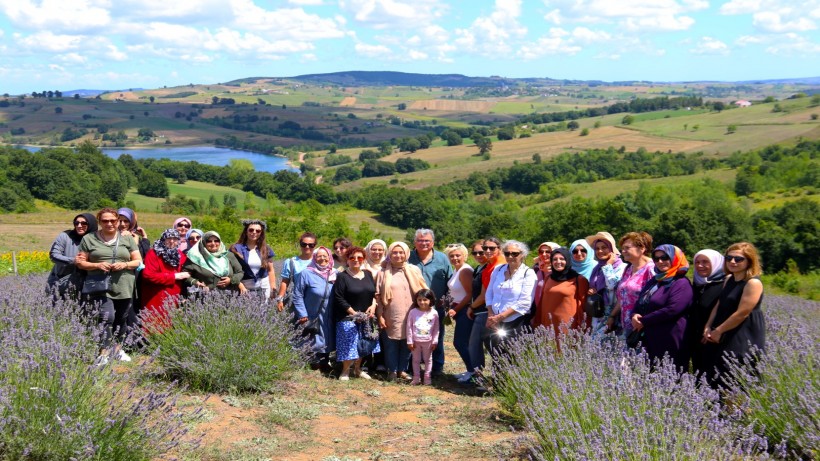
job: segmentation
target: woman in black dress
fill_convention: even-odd
[[[716,351],[717,345],[711,343],[703,344],[701,341],[704,329],[713,309],[719,298],[725,280],[724,265],[725,261],[723,255],[713,249],[704,249],[695,254],[692,262],[695,269],[693,288],[693,303],[691,308],[687,325],[686,340],[691,355],[693,370],[696,375],[713,373],[716,362],[720,357]]]
[[[724,382],[721,377],[729,372],[728,364],[724,358],[726,353],[731,353],[743,363],[754,367],[754,347],[762,351],[765,347],[765,322],[761,307],[763,295],[763,286],[759,278],[762,271],[757,250],[751,243],[741,242],[732,245],[726,250],[724,267],[727,277],[717,305],[713,310],[704,330],[702,342],[717,345],[717,375],[711,377],[710,381],[714,386]]]

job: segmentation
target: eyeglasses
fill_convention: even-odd
[[[621,249],[622,252],[627,252],[638,247],[633,246],[623,246]]]
[[[503,252],[504,256],[508,258],[513,257],[511,258],[516,258],[521,255],[521,252],[512,252],[507,251]]]
[[[347,260],[354,261],[358,261],[360,262],[365,260],[366,259],[362,256],[352,256],[347,258],[349,259]]]
[[[104,224],[113,224],[118,223],[119,220],[117,219],[101,219],[100,222]]]
[[[263,231],[260,229],[256,229],[250,228],[246,231],[249,233],[260,233]]]
[[[87,226],[88,224],[88,222],[86,221],[74,221],[73,224],[75,226]]]
[[[485,253],[482,251],[473,251],[472,254],[474,256],[481,256]]]
[[[190,228],[192,227],[191,224],[183,223],[178,223],[176,227]]]
[[[303,248],[315,248],[316,244],[317,243],[312,243],[300,242],[300,246]]]
[[[220,243],[220,240],[216,239],[209,239],[205,242],[208,243]]]
[[[740,263],[744,262],[748,258],[741,256],[726,255],[725,258],[727,262],[731,262]]]
[[[201,237],[199,236],[192,236],[187,238],[187,241],[193,241],[195,242],[201,240]]]
[[[572,251],[572,254],[586,254],[587,252],[587,250],[583,248],[577,248]]]
[[[432,242],[432,240],[426,239],[419,239],[414,241],[417,243],[424,244],[431,244]]]
[[[551,250],[547,249],[545,250],[538,250],[538,253],[541,254],[550,254],[551,252]]]
[[[498,246],[482,246],[483,250],[486,251],[496,251],[498,248]]]
[[[664,261],[670,261],[671,259],[668,255],[664,254],[663,255],[657,256],[653,255],[651,259],[655,262]]]

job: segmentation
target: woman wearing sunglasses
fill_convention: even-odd
[[[191,274],[190,284],[193,285],[200,281],[206,289],[237,290],[241,293],[248,291],[241,282],[244,272],[241,265],[234,254],[228,251],[217,232],[210,231],[205,233],[197,245],[189,249],[186,261],[183,266],[183,270]]]
[[[310,264],[313,259],[313,255],[317,240],[316,235],[310,232],[304,232],[299,239],[299,244],[300,254],[285,260],[283,265],[281,278],[277,296],[275,299],[278,311],[282,312],[285,308],[285,304],[288,304],[289,313],[292,308],[292,287],[298,275]]]
[[[642,332],[641,342],[650,360],[659,360],[667,353],[679,369],[688,370],[688,355],[684,340],[687,321],[687,314],[692,302],[693,296],[692,286],[686,275],[689,265],[683,251],[678,247],[665,243],[655,248],[652,253],[652,259],[655,264],[655,276],[643,287],[631,319],[633,331]]]
[[[185,217],[180,217],[173,221],[172,227],[178,231],[180,235],[186,235],[188,231],[192,229],[192,222],[189,218]],[[191,246],[184,242],[180,242],[179,250],[185,252]]]
[[[506,263],[497,266],[492,272],[489,284],[486,291],[485,300],[488,312],[485,334],[485,346],[492,356],[497,354],[504,341],[513,337],[521,332],[526,320],[526,316],[530,311],[537,278],[534,271],[525,263],[529,249],[523,242],[512,240],[506,240],[501,247]]]
[[[57,236],[50,249],[49,256],[54,265],[47,281],[47,290],[57,296],[63,298],[77,295],[81,290],[83,277],[82,272],[78,270],[75,261],[82,238],[89,233],[97,232],[97,222],[95,216],[89,212],[74,216],[72,229],[65,230]]]
[[[181,232],[180,235],[185,237],[186,248],[182,250],[182,242],[180,242],[180,247],[179,247],[183,254],[187,254],[190,248],[197,246],[202,237],[204,233],[201,229],[192,228],[185,232]]]
[[[273,250],[266,242],[266,233],[267,227],[264,221],[255,219],[242,221],[244,228],[237,242],[230,247],[230,251],[235,255],[242,266],[244,274],[242,283],[248,290],[259,293],[267,301],[271,296],[271,287],[275,286],[275,274],[273,264],[275,254]]]
[[[765,347],[765,322],[762,310],[763,286],[759,278],[762,272],[759,255],[755,247],[749,242],[740,242],[730,246],[725,253],[724,272],[728,275],[717,305],[713,309],[703,334],[703,342],[717,345],[716,357],[722,357],[728,352],[733,354],[742,362],[753,367],[754,349],[762,351]],[[725,361],[719,360],[716,364],[719,379],[730,371]],[[712,374],[710,380],[715,386],[718,382]]]

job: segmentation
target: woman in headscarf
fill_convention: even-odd
[[[385,360],[388,371],[388,381],[393,381],[400,375],[404,379],[411,378],[406,372],[410,355],[406,340],[406,325],[407,315],[413,306],[415,293],[424,288],[428,288],[421,272],[416,266],[407,263],[410,252],[409,247],[403,242],[394,242],[388,248],[388,254],[389,262],[386,268],[377,275],[376,282],[376,295],[377,304],[376,315],[378,319],[380,328],[386,330],[387,340],[383,343]]]
[[[244,273],[241,265],[234,255],[227,250],[218,233],[214,231],[209,231],[204,234],[198,245],[190,249],[186,255],[187,259],[184,264],[183,270],[192,274],[192,279],[203,283],[206,289],[225,289],[238,290],[241,294],[246,292],[245,286],[241,283]]]
[[[667,353],[679,369],[688,369],[688,356],[684,339],[687,320],[686,316],[691,305],[693,296],[692,286],[686,275],[689,265],[683,252],[678,247],[668,244],[657,246],[653,251],[652,258],[655,264],[655,275],[643,288],[631,320],[634,331],[643,332],[641,342],[650,360],[659,360]]]
[[[598,295],[603,303],[604,309],[601,316],[592,316],[592,336],[602,338],[607,329],[607,320],[614,310],[616,299],[614,291],[620,281],[626,266],[621,259],[614,239],[609,232],[600,232],[586,239],[594,251],[594,255],[597,263],[593,269],[589,279],[590,287],[587,295]]]
[[[320,369],[325,372],[329,372],[332,368],[328,361],[329,354],[335,349],[335,328],[331,304],[333,285],[338,275],[332,265],[332,252],[327,248],[322,246],[314,250],[311,261],[305,269],[296,276],[293,292],[293,302],[296,320],[299,325],[318,322],[315,328],[311,326],[304,334],[309,337],[310,349],[313,354],[310,365],[312,369]]]
[[[123,236],[131,236],[134,240],[140,252],[142,258],[144,259],[147,253],[151,249],[151,244],[144,229],[138,225],[136,212],[129,208],[121,208],[117,210],[119,221],[119,230]]]
[[[538,303],[541,297],[543,286],[551,271],[551,266],[550,255],[552,251],[561,247],[560,245],[554,242],[544,242],[537,247],[537,255],[532,266],[537,276],[537,282],[534,297],[534,303]],[[533,313],[535,312],[534,308],[535,304],[533,305]]]
[[[176,304],[182,292],[182,286],[192,275],[182,270],[183,265],[187,259],[178,248],[180,241],[180,234],[174,229],[167,229],[154,243],[145,258],[141,281],[141,289],[143,308],[141,317],[143,330],[146,334],[160,333],[171,326],[170,318],[167,308],[172,305]]]
[[[184,254],[188,254],[187,253],[191,247],[197,246],[202,237],[204,233],[201,229],[195,228],[190,228],[187,232],[183,232],[179,234],[185,237],[185,242],[181,242],[179,248]],[[187,243],[187,247],[183,249],[182,247],[183,243]]]
[[[265,301],[269,299],[276,280],[273,263],[275,256],[273,249],[266,242],[267,224],[263,221],[255,219],[242,221],[244,228],[237,242],[230,247],[230,251],[236,256],[243,268],[244,275],[242,283],[249,290],[259,292]]]
[[[47,290],[57,296],[64,298],[68,296],[75,296],[80,293],[82,286],[83,273],[77,268],[75,259],[83,236],[97,231],[97,222],[95,216],[89,212],[76,215],[73,219],[73,228],[64,231],[57,236],[50,249],[49,256],[54,265],[47,280]]]
[[[585,328],[584,315],[584,306],[589,287],[588,280],[573,269],[571,263],[571,256],[569,250],[565,248],[558,248],[553,250],[550,256],[552,270],[548,279],[544,285],[541,298],[531,323],[532,327],[544,326],[545,328],[552,327],[557,338],[570,329]]]
[[[373,239],[364,248],[366,255],[366,261],[362,268],[370,272],[374,279],[378,273],[383,267],[387,245],[382,239]]]
[[[592,249],[585,239],[580,239],[575,241],[568,247],[572,258],[571,263],[572,269],[577,273],[581,275],[588,280],[591,276],[592,271],[596,264],[594,254]]]
[[[716,345],[708,343],[702,343],[704,329],[711,313],[719,298],[725,280],[723,255],[713,249],[704,249],[695,254],[693,261],[695,271],[694,276],[693,301],[687,324],[686,340],[691,356],[694,374],[699,375],[705,373],[710,376],[721,357]]]
[[[175,219],[173,223],[172,228],[176,229],[181,235],[186,235],[189,230],[192,229],[192,222],[189,218],[185,217],[180,217]],[[184,252],[190,247],[186,242],[181,242],[179,249]]]

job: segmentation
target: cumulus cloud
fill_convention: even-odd
[[[640,31],[652,30],[661,31],[675,31],[689,29],[695,21],[684,13],[702,10],[708,7],[708,2],[703,0],[622,0],[615,2],[608,0],[542,0],[549,12],[544,16],[545,21],[558,25],[569,23],[608,24],[616,24],[629,30]]]
[[[352,16],[355,21],[375,29],[413,29],[422,24],[433,23],[444,15],[448,7],[442,2],[435,0],[339,0],[339,7],[345,12]]]
[[[112,20],[109,12],[110,0],[44,0],[40,1],[26,0],[0,0],[0,9],[17,28],[28,30],[47,30],[59,33],[66,32],[80,32],[92,30],[98,30],[109,25]]]
[[[496,0],[493,11],[490,15],[477,18],[469,28],[455,30],[457,36],[455,43],[459,48],[470,52],[488,56],[496,56],[510,53],[516,43],[526,37],[528,31],[526,27],[520,23],[522,0]]]
[[[61,53],[71,51],[78,50],[87,42],[88,38],[82,35],[76,35],[56,34],[46,31],[25,36],[21,34],[15,34],[15,40],[18,46],[25,51],[32,52],[46,52]]]
[[[559,28],[551,28],[549,34],[541,37],[533,43],[521,45],[516,54],[518,58],[526,60],[534,60],[547,55],[556,55],[560,54],[569,55],[574,55],[581,51],[581,47],[575,44],[569,33]]]
[[[288,3],[296,5],[311,6],[319,6],[324,4],[323,0],[288,0]]]
[[[729,54],[729,47],[723,42],[712,37],[704,36],[696,43],[695,48],[690,49],[691,54],[706,55],[725,55]]]
[[[770,37],[770,44],[765,51],[770,54],[787,56],[796,55],[820,54],[820,43],[813,42],[800,35],[793,33],[786,34]]]
[[[752,23],[759,30],[769,33],[782,33],[806,31],[817,29],[820,18],[820,0],[804,0],[799,4],[786,0],[731,0],[721,5],[719,10],[722,15],[752,15]]]
[[[355,51],[360,55],[372,58],[384,57],[389,56],[392,52],[389,48],[383,45],[370,45],[362,43],[355,44]]]

